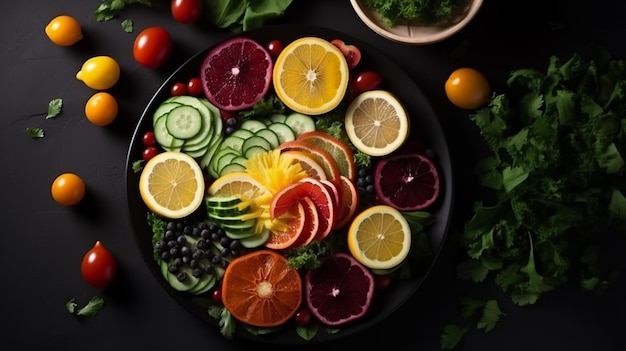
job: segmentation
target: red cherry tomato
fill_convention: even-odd
[[[372,90],[377,88],[381,85],[382,81],[382,77],[379,72],[371,71],[363,71],[355,76],[353,83],[353,88],[356,93]]]
[[[151,159],[159,153],[159,151],[156,147],[152,146],[149,146],[144,149],[142,157],[144,161],[148,161]]]
[[[171,11],[173,16],[175,20],[181,23],[188,24],[194,23],[198,21],[202,14],[202,4],[201,0],[172,0],[171,5]]]
[[[134,42],[133,49],[133,55],[136,61],[142,65],[149,68],[158,68],[164,65],[170,58],[173,46],[173,42],[171,36],[164,28],[153,26],[145,29],[138,34]]]
[[[93,247],[84,255],[81,266],[81,272],[83,277],[87,283],[100,290],[102,290],[108,286],[115,278],[117,265],[114,256],[104,247],[100,241],[97,241]]]
[[[155,136],[153,131],[148,131],[144,133],[142,137],[142,141],[145,146],[154,146],[156,145],[156,141]]]
[[[267,45],[267,49],[271,56],[273,57],[277,57],[280,53],[283,50],[284,46],[282,42],[278,40],[271,40]]]
[[[200,78],[196,77],[189,80],[187,86],[187,90],[189,94],[195,96],[199,96],[203,91],[202,82]]]
[[[311,320],[311,313],[308,309],[304,308],[297,312],[295,316],[295,320],[298,325],[303,326],[309,324]]]
[[[184,83],[178,82],[178,83],[173,84],[170,90],[171,95],[174,96],[178,96],[187,94],[187,87]]]
[[[221,305],[223,304],[222,297],[222,292],[221,288],[216,288],[211,295],[211,297],[212,301],[216,304]]]
[[[376,289],[380,290],[384,290],[388,288],[391,284],[391,277],[388,275],[375,275],[375,285]]]

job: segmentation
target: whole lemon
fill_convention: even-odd
[[[66,15],[61,15],[52,19],[45,27],[45,33],[52,42],[60,46],[70,46],[80,41],[83,37],[80,23],[73,17]]]
[[[120,76],[120,67],[116,60],[108,56],[95,56],[85,61],[80,71],[76,74],[76,78],[84,83],[89,87],[96,90],[105,90],[114,86],[117,82]]]

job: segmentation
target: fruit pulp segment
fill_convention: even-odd
[[[149,190],[158,204],[169,209],[176,210],[186,207],[193,201],[199,185],[194,173],[189,164],[182,161],[174,160],[168,160],[155,166],[149,178]]]
[[[394,216],[390,214],[382,213],[371,216],[363,221],[358,229],[357,240],[360,248],[365,256],[372,260],[387,261],[399,255],[403,250],[405,243],[405,234],[404,229]]]

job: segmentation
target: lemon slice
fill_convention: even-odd
[[[340,50],[330,42],[321,38],[313,37],[303,37],[292,42],[283,49],[275,61],[273,72],[273,81],[275,92],[282,102],[296,112],[311,115],[317,115],[325,113],[333,109],[342,101],[347,89],[349,78],[349,69],[346,59]]]
[[[161,216],[172,219],[182,218],[191,214],[203,203],[205,186],[204,177],[200,166],[192,157],[182,152],[169,151],[160,153],[148,161],[145,165],[140,176],[139,189],[143,201],[150,210]]]
[[[401,264],[408,255],[411,244],[411,232],[409,224],[399,211],[390,206],[384,205],[378,205],[369,208],[357,215],[349,228],[347,241],[349,250],[353,257],[365,266],[373,270],[390,270]]]
[[[401,101],[393,94],[384,90],[370,90],[362,93],[355,98],[349,106],[345,115],[345,128],[348,136],[353,145],[361,151],[372,156],[381,156],[388,155],[402,146],[408,137],[410,126],[410,122],[407,111]]]
[[[246,173],[237,171],[226,174],[216,179],[210,186],[207,192],[211,195],[228,196],[236,196],[241,198],[244,200],[258,200],[263,197],[271,196],[270,192],[266,188],[266,187]]]

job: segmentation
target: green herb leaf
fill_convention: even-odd
[[[460,5],[464,5],[466,1],[460,0],[363,0],[364,5],[380,14],[384,22],[391,26],[410,20],[416,20],[423,24],[432,24],[451,17],[454,11],[458,10]]]
[[[500,319],[500,317],[505,315],[500,309],[496,300],[490,300],[486,302],[483,311],[483,315],[477,325],[478,328],[488,332],[492,330]]]
[[[47,119],[55,117],[59,114],[61,113],[63,102],[63,100],[59,98],[55,98],[57,99],[53,99],[49,102],[48,107],[46,118]]]
[[[44,136],[44,131],[42,128],[36,127],[27,127],[26,130],[27,135],[32,138],[43,138]]]
[[[469,329],[467,327],[463,327],[456,325],[445,325],[442,334],[440,338],[440,344],[442,349],[447,350],[452,350],[457,346]]]
[[[99,22],[108,21],[112,19],[118,15],[127,5],[136,4],[141,4],[147,7],[151,7],[152,5],[151,0],[103,0],[103,1],[94,12],[95,19]]]
[[[231,340],[234,336],[236,324],[235,320],[227,309],[224,306],[212,305],[208,308],[208,314],[212,317],[219,320],[218,324],[220,327],[220,332],[226,339]]]
[[[69,313],[84,317],[89,317],[97,315],[104,306],[104,300],[99,297],[95,296],[90,299],[86,305],[82,307],[77,309],[78,305],[75,301],[75,299],[71,298],[66,301],[66,307]]]
[[[136,173],[140,172],[143,168],[145,164],[145,161],[143,160],[137,160],[132,163],[132,169],[134,173]]]
[[[126,19],[121,22],[121,25],[124,31],[128,33],[132,33],[133,31],[133,21],[129,19]]]
[[[317,334],[319,329],[319,324],[317,321],[313,321],[304,326],[298,325],[296,327],[296,333],[303,339],[307,341],[309,341],[313,339]]]
[[[273,19],[283,15],[292,0],[269,0],[247,1],[225,0],[202,0],[203,4],[204,16],[208,23],[216,27],[228,29],[233,32],[242,32],[257,28]]]

